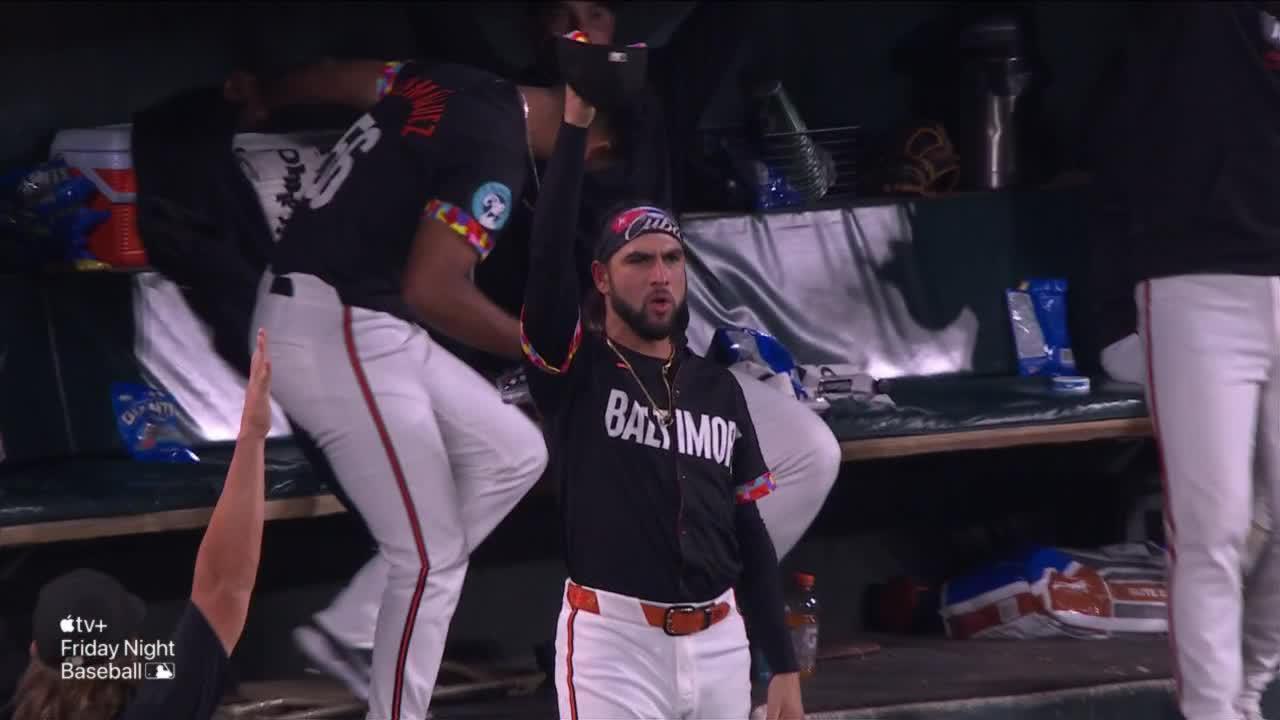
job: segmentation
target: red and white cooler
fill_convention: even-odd
[[[146,253],[137,229],[136,218],[136,181],[131,158],[131,124],[122,124],[95,128],[62,130],[55,136],[50,153],[51,158],[62,157],[72,170],[90,179],[99,191],[89,202],[92,209],[110,211],[111,217],[93,230],[88,239],[88,249],[95,258],[114,267],[137,267],[147,265]]]

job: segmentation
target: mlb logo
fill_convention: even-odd
[[[174,664],[167,662],[151,662],[144,665],[144,679],[157,680],[161,679],[166,680],[174,678],[175,674]]]

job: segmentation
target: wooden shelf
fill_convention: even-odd
[[[847,441],[841,443],[843,462],[849,462],[961,451],[988,450],[1023,446],[1078,443],[1106,439],[1151,437],[1152,425],[1149,418],[1130,418],[1051,425],[1012,427]],[[212,513],[211,507],[109,517],[46,522],[0,528],[0,547],[38,544],[202,528],[206,526]],[[345,508],[331,493],[316,496],[267,501],[266,521],[330,516],[346,512]],[[536,494],[550,493],[546,483],[539,483]]]
[[[1152,424],[1149,418],[1127,418],[1052,425],[1038,425],[963,431],[845,441],[841,443],[843,462],[970,450],[985,450],[1034,445],[1078,443],[1106,439],[1150,437],[1152,433]]]
[[[122,516],[46,522],[0,528],[0,547],[26,545],[201,528],[207,526],[213,511],[212,507],[156,512]],[[346,510],[332,494],[266,501],[265,517],[266,521],[318,517],[342,513]]]

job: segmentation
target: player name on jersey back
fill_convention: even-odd
[[[254,188],[267,221],[274,241],[278,241],[295,209],[302,202],[309,187],[315,183],[319,170],[326,158],[326,150],[343,134],[341,130],[325,132],[288,133],[277,134],[247,133],[235,135],[233,148],[241,169]]]

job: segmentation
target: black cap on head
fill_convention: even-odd
[[[117,645],[125,640],[139,637],[146,612],[145,604],[109,575],[90,569],[77,569],[50,581],[39,592],[33,617],[33,637],[39,659],[47,666],[58,669],[64,662],[89,665],[100,663],[110,659],[79,654],[75,651],[86,642]],[[63,649],[64,641],[73,641],[64,655]]]
[[[651,233],[662,233],[674,238],[683,245],[685,241],[678,222],[672,214],[658,207],[646,205],[628,205],[608,215],[593,253],[593,259],[599,262],[606,263],[620,248],[641,235]]]
[[[284,3],[272,6],[257,7],[237,29],[233,43],[235,68],[260,76],[277,75],[327,59],[348,60],[376,59],[381,60],[407,59],[416,55],[416,46],[408,16],[403,6],[380,3]]]

